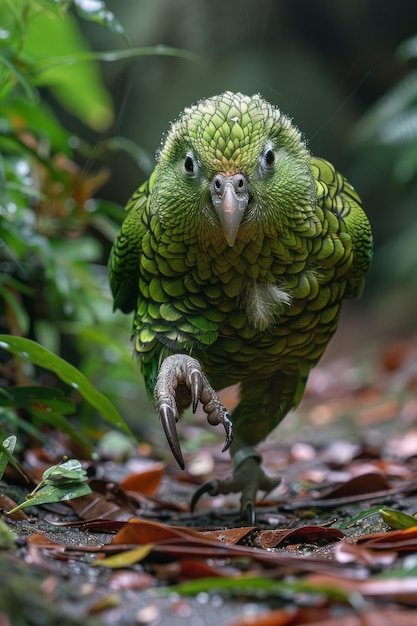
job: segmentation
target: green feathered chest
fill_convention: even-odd
[[[233,247],[209,244],[203,248],[197,242],[184,244],[174,233],[163,232],[154,223],[143,239],[143,251],[140,268],[138,308],[134,324],[137,352],[144,357],[160,358],[170,352],[190,352],[200,359],[210,378],[223,386],[242,379],[242,375],[253,376],[256,370],[263,376],[304,359],[314,364],[319,359],[336,327],[340,305],[346,286],[346,279],[352,260],[351,238],[337,225],[323,221],[325,226],[318,236],[310,237],[291,232],[273,236],[257,237],[244,241],[238,240]]]

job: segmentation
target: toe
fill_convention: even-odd
[[[245,505],[241,510],[241,517],[242,521],[246,523],[249,526],[254,526],[256,522],[256,517],[255,506],[254,502],[250,501],[247,501]]]
[[[214,480],[206,483],[200,486],[194,493],[191,499],[190,508],[191,512],[194,512],[196,506],[198,502],[203,495],[208,494],[214,496],[220,493],[218,489],[219,482],[215,478]]]

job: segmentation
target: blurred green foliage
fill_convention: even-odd
[[[407,293],[407,298],[410,302],[417,294],[415,276],[417,264],[417,214],[415,210],[417,199],[417,71],[414,64],[417,59],[417,36],[413,36],[401,43],[396,52],[398,59],[405,63],[406,72],[366,112],[358,121],[354,128],[353,143],[358,155],[356,167],[364,172],[374,171],[378,178],[380,190],[385,197],[376,228],[382,239],[380,247],[376,272],[376,281],[386,286],[392,284],[409,286],[413,291]],[[369,182],[363,184],[369,188]],[[371,177],[370,182],[375,184]]]
[[[92,383],[105,392],[122,411],[143,397],[137,366],[132,360],[129,343],[129,321],[112,313],[112,302],[107,285],[106,250],[115,235],[122,217],[122,211],[110,202],[96,199],[93,195],[109,177],[108,167],[88,163],[93,149],[83,138],[67,130],[54,111],[58,103],[86,126],[98,132],[108,128],[113,118],[112,100],[103,83],[99,67],[82,34],[73,10],[124,36],[122,28],[101,2],[92,3],[48,0],[3,0],[0,5],[0,328],[2,332],[33,339],[46,348],[34,344],[23,352],[2,350],[0,361],[0,428],[5,436],[20,429],[37,436],[47,423],[79,438],[83,430],[97,428],[96,408],[107,418],[105,404],[91,402],[92,396],[86,396],[87,385],[73,373],[64,378],[65,364],[53,356],[60,355],[82,370]],[[113,424],[117,423],[117,411],[113,408]],[[81,394],[89,399],[90,405],[81,401]],[[41,348],[47,356],[38,361]],[[59,377],[71,385],[62,386]],[[76,414],[77,422],[67,417]],[[88,5],[95,10],[86,14]],[[146,413],[148,403],[141,402]],[[14,342],[4,341],[3,348]]]

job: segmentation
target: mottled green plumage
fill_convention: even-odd
[[[263,439],[301,398],[309,372],[322,355],[337,325],[342,298],[360,295],[372,252],[372,238],[369,223],[354,188],[327,161],[311,156],[298,129],[281,112],[257,95],[252,97],[227,92],[185,109],[168,133],[151,178],[139,188],[128,204],[128,214],[111,252],[110,279],[116,306],[126,312],[135,311],[133,333],[148,389],[152,395],[161,360],[170,353],[189,353],[199,360],[208,379],[216,389],[240,382],[240,402],[232,415],[239,445],[254,445]],[[247,182],[247,204],[236,233],[227,238],[214,206],[221,181],[234,181],[233,199],[239,195],[239,187]]]

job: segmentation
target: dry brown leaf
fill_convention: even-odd
[[[352,543],[348,541],[340,541],[335,547],[334,555],[338,562],[343,563],[361,563],[369,567],[384,566],[393,564],[397,558],[397,553],[393,551],[372,550],[356,543]]]
[[[235,545],[242,542],[244,539],[249,540],[249,536],[255,532],[259,530],[255,527],[238,527],[238,528],[215,530],[211,531],[202,531],[198,534],[207,539],[211,539],[229,545]]]
[[[365,544],[367,548],[381,550],[410,551],[415,551],[417,548],[417,526],[412,527],[401,530],[394,530],[381,533],[372,534],[357,538],[357,542],[361,542]]]
[[[133,514],[132,510],[121,508],[119,504],[109,499],[112,494],[102,494],[94,491],[91,493],[67,502],[81,519],[90,520],[96,519],[127,521]]]
[[[353,477],[347,482],[330,489],[325,494],[321,494],[320,499],[330,499],[355,496],[366,494],[371,494],[375,492],[391,489],[391,486],[382,474],[377,472],[371,472]]]
[[[0,510],[5,511],[6,513],[16,507],[17,503],[5,494],[0,494]],[[27,515],[24,510],[19,510],[7,516],[7,520],[8,519],[15,521],[24,521],[28,519]]]
[[[158,522],[143,520],[136,518],[131,518],[117,533],[112,540],[112,544],[142,544],[157,543],[169,539],[187,540],[192,538],[197,540],[201,535],[201,533],[186,527],[169,526]]]
[[[148,495],[153,495],[157,490],[160,484],[165,471],[165,464],[157,462],[153,464],[145,470],[141,472],[133,474],[130,474],[124,478],[119,482],[119,486],[126,491],[133,491]]]
[[[357,580],[320,574],[310,574],[303,580],[315,586],[327,588],[335,590],[339,589],[344,593],[357,593],[366,598],[381,598],[399,601],[416,605],[417,601],[417,578],[369,578],[365,580]]]
[[[276,547],[285,543],[306,543],[313,544],[324,541],[324,542],[337,541],[344,537],[344,533],[335,528],[329,528],[321,526],[311,525],[307,525],[296,529],[280,530],[266,530],[260,532],[260,542],[262,547],[266,549]]]
[[[243,615],[232,621],[227,623],[225,626],[285,626],[289,624],[295,624],[294,619],[298,610],[292,607],[291,607],[276,610],[264,613],[260,613]]]

